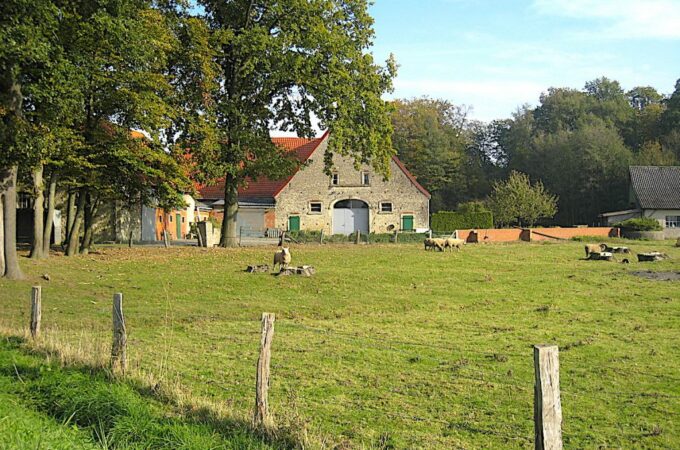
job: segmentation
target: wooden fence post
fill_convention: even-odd
[[[254,419],[255,426],[260,427],[269,428],[272,424],[272,420],[269,414],[268,397],[268,392],[270,381],[270,369],[271,349],[274,331],[275,314],[270,313],[262,313],[262,324],[260,353],[257,366],[256,389],[256,401]]]
[[[362,231],[358,230],[356,232],[356,239],[355,244],[359,244],[361,241],[361,232]]]
[[[41,317],[41,286],[33,286],[31,294],[31,313],[30,332],[33,339],[37,339],[40,333]]]
[[[394,242],[395,244],[398,243],[399,230],[395,230],[394,238]]]
[[[127,362],[126,347],[127,339],[125,321],[123,313],[123,297],[122,293],[115,293],[113,299],[113,337],[111,355],[111,369],[115,371],[118,366],[124,375],[127,368]]]
[[[320,244],[323,244],[324,236],[324,230],[322,229],[320,233]]]
[[[559,450],[563,449],[561,428],[562,418],[559,379],[559,364],[558,347],[553,345],[534,345],[534,352],[535,384],[534,395],[535,446],[535,450]]]

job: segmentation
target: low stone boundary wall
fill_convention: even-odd
[[[467,242],[471,243],[478,242],[488,242],[539,241],[569,239],[580,236],[619,237],[619,233],[618,228],[608,227],[556,228],[541,228],[521,229],[517,228],[509,229],[489,229],[467,230],[458,230],[458,238],[463,239]]]

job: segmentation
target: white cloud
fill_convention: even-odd
[[[471,117],[478,120],[488,121],[508,116],[509,112],[513,111],[522,104],[529,102],[538,103],[539,95],[549,87],[539,83],[527,81],[509,80],[470,81],[464,80],[416,79],[402,79],[396,78],[395,87],[400,97],[417,97],[425,95],[436,98],[445,98],[457,105],[467,105],[472,107]]]
[[[603,26],[595,30],[591,29],[585,34],[591,37],[596,36],[602,38],[622,39],[643,38],[670,39],[680,39],[680,2],[672,0],[534,0],[533,6],[535,10],[542,14],[582,19],[589,19],[603,22]]]

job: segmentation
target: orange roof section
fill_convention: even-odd
[[[278,180],[270,180],[266,178],[261,178],[255,181],[248,179],[245,186],[239,187],[238,193],[239,197],[246,198],[274,198],[285,188],[299,170],[299,169],[288,177]],[[287,150],[295,153],[298,160],[303,163],[307,161],[325,139],[327,139],[329,133],[327,130],[321,137],[312,139],[292,137],[276,137],[272,138],[272,142]],[[197,187],[201,199],[224,199],[224,179],[219,179],[215,185],[205,185]],[[418,183],[415,177],[411,174],[397,157],[393,155],[393,160],[419,191],[429,198],[431,197],[428,191]]]

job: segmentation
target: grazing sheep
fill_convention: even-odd
[[[435,245],[432,238],[425,238],[424,241],[424,249],[427,250],[425,251],[434,249]]]
[[[433,244],[433,248],[435,248],[443,252],[446,246],[446,239],[436,238],[435,239],[431,239]]]
[[[465,240],[461,239],[451,238],[447,238],[445,241],[445,247],[450,249],[451,251],[454,247],[455,248],[459,251],[464,244],[465,246]]]
[[[589,258],[591,253],[599,253],[604,251],[607,245],[603,244],[586,244],[585,247],[586,258]]]
[[[280,271],[287,268],[290,263],[292,258],[288,247],[283,247],[278,251],[274,255],[273,267],[276,267],[277,263],[279,266]]]

